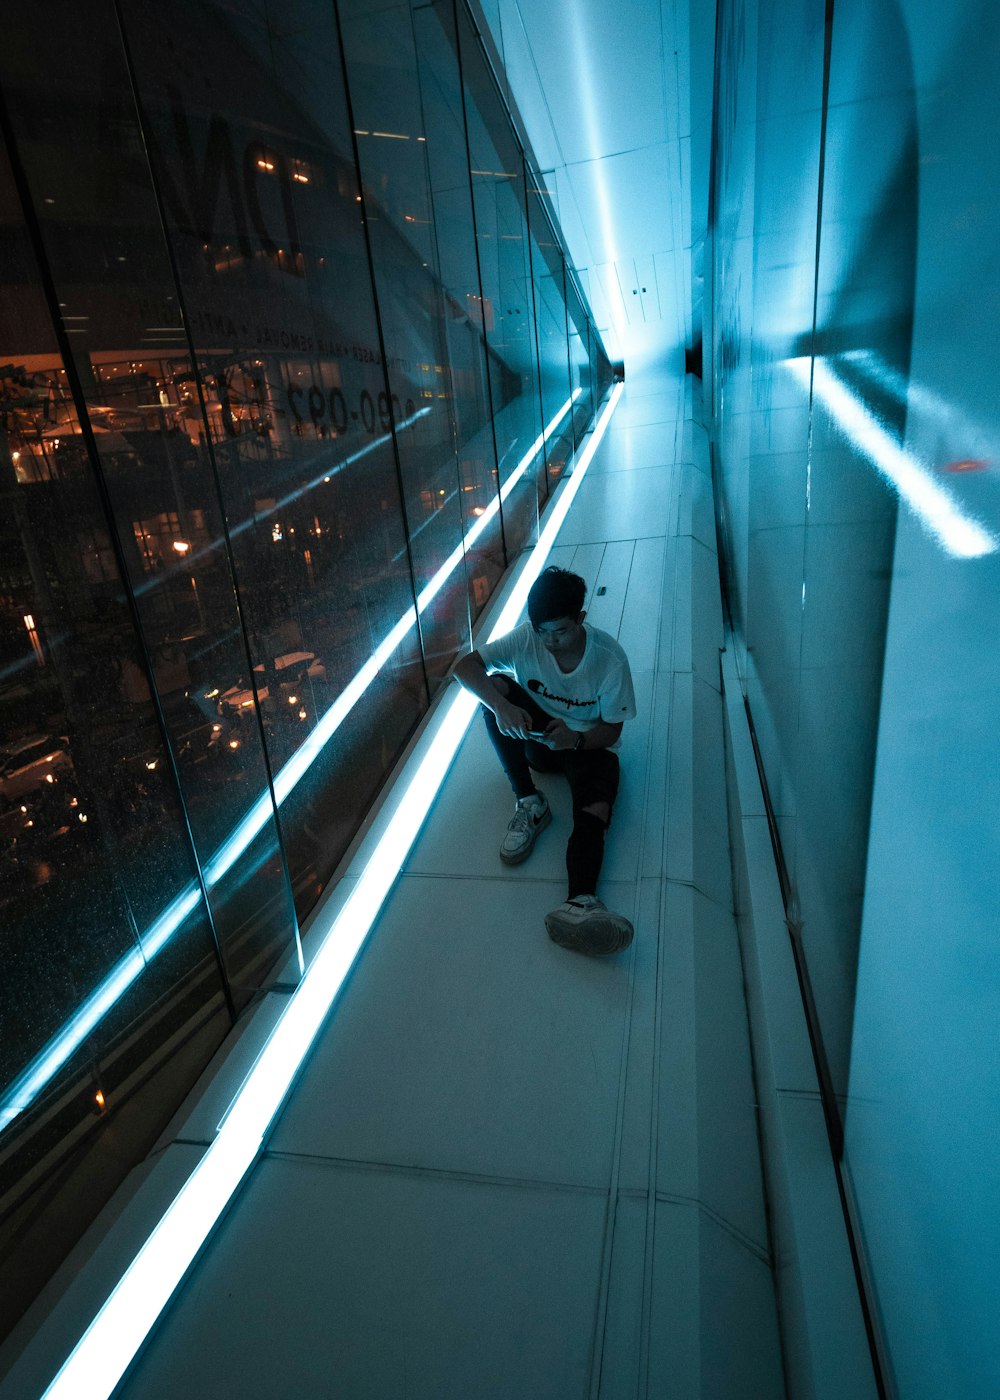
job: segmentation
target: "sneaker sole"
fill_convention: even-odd
[[[593,917],[585,922],[565,923],[553,915],[546,915],[545,925],[551,941],[568,950],[596,956],[610,955],[626,949],[632,942],[634,931],[630,928],[626,931],[610,919]]]
[[[510,866],[519,864],[526,860],[532,852],[538,836],[550,823],[552,818],[551,808],[549,808],[534,829],[533,839],[523,852],[511,855],[505,854],[501,847],[500,858],[503,863]]]

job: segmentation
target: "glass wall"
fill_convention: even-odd
[[[299,931],[513,556],[534,538],[551,482],[600,399],[600,342],[571,286],[550,221],[530,229],[526,162],[467,13],[451,5],[258,4],[49,1],[9,17],[0,62],[4,159],[0,162],[2,475],[0,575],[0,896],[4,960],[0,1110],[0,1263],[19,1288],[5,1291],[0,1332],[6,1332],[133,1163],[140,1161],[243,1007],[277,977],[294,982],[303,967]],[[344,693],[373,653],[381,663],[353,704]],[[542,434],[574,385],[588,402]]]
[[[537,179],[529,173],[528,202],[534,304],[536,315],[540,385],[543,419],[546,425],[556,422],[546,441],[547,478],[546,489],[550,489],[561,475],[573,450],[573,387],[570,377],[567,310],[563,261],[547,213],[545,196],[540,194]]]
[[[574,432],[577,445],[593,416],[595,400],[595,385],[590,361],[589,324],[582,298],[576,288],[569,267],[566,271],[566,298],[569,339],[570,378],[572,390],[580,390],[574,401]]]
[[[864,133],[858,125],[853,58],[842,46],[826,45],[822,6],[804,3],[789,10],[768,0],[728,9],[720,31],[715,263],[715,406],[737,646],[790,880],[790,914],[808,972],[832,1093],[843,1101],[849,1073],[852,1017],[897,496],[841,421],[841,402],[857,391],[860,356],[876,355],[904,378],[908,371],[916,237],[912,94],[882,105],[877,114],[885,138],[878,161],[863,154]],[[874,407],[883,430],[898,442],[904,422],[901,407],[881,395]],[[824,64],[831,90],[824,112]],[[862,190],[858,173],[863,166],[869,182]]]
[[[537,336],[534,306],[525,163],[492,72],[469,15],[463,9],[458,16],[459,51],[466,94],[466,125],[485,339],[491,353],[490,389],[500,487],[505,494],[503,516],[507,549],[511,555],[537,538],[538,514],[547,494],[545,456],[535,446],[543,431],[543,407],[540,399]]]
[[[994,1032],[1000,995],[994,950],[1000,773],[995,757],[1000,536],[995,347],[996,99],[991,55],[981,39],[996,23],[978,2],[942,9],[924,1],[729,0],[719,8],[714,199],[712,387],[717,476],[737,651],[788,874],[787,914],[806,989],[842,1175],[889,1394],[910,1400],[997,1394],[1000,1382],[993,1331],[1000,1295],[991,1262],[1000,1243],[994,1117],[1000,1079]]]

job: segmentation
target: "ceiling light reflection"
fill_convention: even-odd
[[[803,357],[786,362],[789,370],[804,388],[809,389],[812,364],[812,391],[848,438],[890,484],[949,554],[961,558],[975,558],[997,551],[1000,539],[964,513],[960,504],[942,483],[934,478],[929,468],[903,449],[877,418],[869,406],[822,360]]]

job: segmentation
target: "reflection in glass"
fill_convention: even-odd
[[[216,466],[254,669],[220,686],[219,709],[242,743],[262,724],[271,771],[276,774],[295,756],[335,699],[414,600],[393,439],[420,442],[425,418],[417,380],[405,377],[390,394],[383,365],[334,17],[324,5],[305,10],[293,32],[277,34],[263,13],[231,28],[224,5],[176,7],[157,23],[138,5],[130,34],[151,147],[207,400],[209,445]],[[346,723],[289,793],[281,815],[284,845],[300,915],[314,903],[428,699],[416,629],[407,632]],[[232,99],[223,115],[195,77],[204,61],[230,73]],[[211,208],[198,202],[213,181]]]
[[[527,195],[530,226],[530,246],[537,334],[540,390],[543,418],[548,421],[553,411],[574,390],[570,378],[564,267],[562,254],[549,220],[544,198],[538,191],[539,187],[532,182]],[[548,438],[546,454],[546,493],[550,492],[561,475],[574,448],[574,414],[567,417],[557,433]]]
[[[525,165],[494,80],[467,14],[462,10],[458,21],[462,73],[466,95],[466,116],[485,338],[491,352],[489,381],[499,475],[501,487],[542,430],[534,306],[528,233]],[[507,500],[503,515],[508,556],[537,538],[538,511],[546,496],[544,455]]]
[[[0,828],[6,976],[0,1122],[10,1173],[0,1181],[0,1211],[17,1211],[79,1145],[100,1154],[106,1125],[115,1127],[121,1171],[140,1159],[241,1008],[263,987],[299,976],[298,920],[311,910],[514,553],[536,535],[539,505],[602,381],[602,349],[581,307],[572,314],[581,367],[570,372],[566,268],[547,219],[529,237],[524,160],[473,31],[462,34],[464,81],[451,6],[342,6],[349,93],[333,8],[305,0],[292,26],[278,7],[180,3],[162,14],[140,0],[123,0],[120,12],[61,4],[9,16],[0,70],[15,170],[0,170],[0,216],[5,236],[0,473],[7,509],[0,514]],[[8,1326],[117,1183],[115,1172],[69,1174],[50,1218],[37,1214],[2,1263],[24,1282],[0,1327]],[[138,1094],[134,1129],[119,1116]]]
[[[574,408],[574,435],[577,446],[587,426],[591,420],[595,409],[594,382],[591,365],[590,336],[588,321],[581,299],[574,285],[571,270],[567,265],[566,272],[566,296],[571,386],[583,390]]]
[[[129,1168],[191,1085],[183,1047],[197,1041],[199,1060],[210,1055],[231,1021],[183,812],[151,694],[151,659],[136,634],[95,466],[49,312],[6,153],[0,162],[0,222],[4,230],[4,276],[8,290],[0,317],[0,572],[0,917],[4,973],[0,989],[0,1132],[16,1121],[18,1133],[5,1135],[0,1173],[0,1265],[19,1287],[2,1291],[0,1333],[5,1333]],[[81,1170],[66,1181],[52,1225],[32,1230],[32,1192],[52,1183],[72,1150]],[[130,421],[111,411],[97,417],[93,439],[131,463]],[[146,1102],[146,1123],[116,1120],[116,1152],[108,1157],[103,1124],[138,1092]],[[166,908],[170,947],[161,953]]]
[[[450,71],[441,67],[449,52],[437,10],[429,8],[416,28],[407,5],[371,13],[369,7],[351,4],[340,7],[355,131],[390,387],[413,397],[425,411],[414,429],[397,435],[410,555],[418,591],[428,583],[497,493],[495,459],[489,422],[485,359],[476,293],[474,250],[463,135],[457,123],[455,103],[442,100],[442,79],[458,87],[453,54]],[[439,683],[456,652],[468,642],[470,613],[475,617],[503,570],[504,558],[499,519],[468,554],[467,570],[456,570],[421,617],[422,651],[430,672]],[[456,186],[466,192],[465,207],[458,206],[452,192]]]

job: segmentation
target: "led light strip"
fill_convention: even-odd
[[[434,737],[407,784],[355,887],[332,924],[314,958],[243,1083],[212,1143],[45,1392],[42,1400],[108,1400],[262,1147],[264,1136],[282,1104],[303,1059],[330,1010],[393,885],[479,705],[465,689],[457,689],[434,716]],[[572,473],[564,482],[536,545],[487,639],[492,641],[512,628],[523,609],[527,593],[542,567],[620,398],[623,386],[617,385]]]
[[[902,449],[862,400],[822,360],[812,360],[812,391],[858,449],[892,486],[949,554],[962,558],[974,558],[995,552],[1000,545],[998,538],[965,514],[951,493],[931,475],[926,466]],[[807,390],[810,382],[810,359],[800,358],[786,363],[789,370]]]
[[[0,1133],[28,1107],[163,947],[197,905],[201,895],[193,880],[140,936],[139,946],[125,954],[53,1037],[11,1083],[0,1101]],[[415,625],[418,614],[424,611],[482,534],[583,390],[578,387],[524,454],[502,488],[418,596],[416,609],[410,606],[273,779],[275,799],[279,806],[290,794],[384,666]],[[258,835],[272,815],[270,792],[262,793],[204,865],[203,875],[210,890],[223,878]],[[359,450],[328,475],[365,456],[377,443]],[[426,409],[405,422],[414,423]]]

